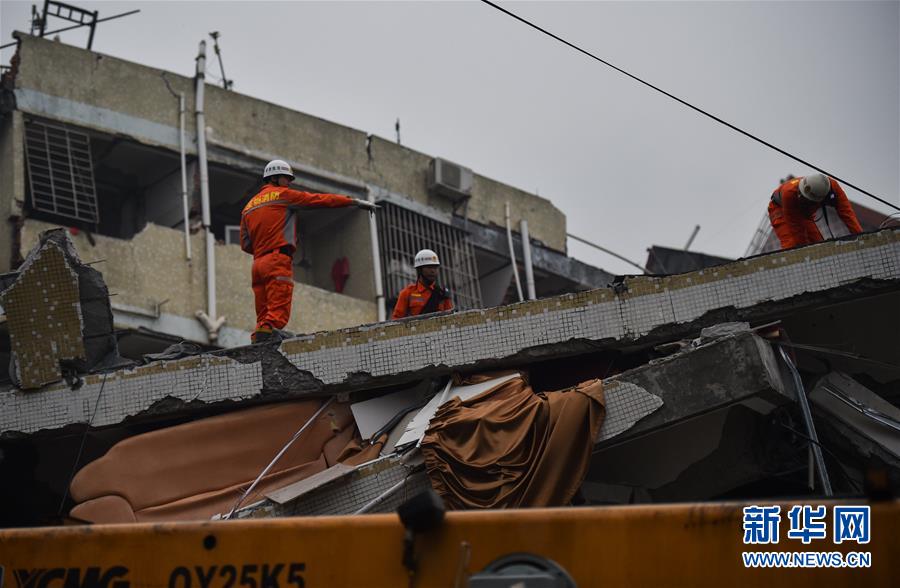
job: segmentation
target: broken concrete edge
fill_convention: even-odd
[[[458,372],[487,371],[530,364],[542,359],[591,352],[605,348],[621,350],[696,334],[699,329],[714,323],[741,320],[757,322],[819,304],[843,301],[849,298],[896,288],[900,276],[893,258],[900,231],[885,231],[869,236],[870,246],[890,245],[870,255],[828,259],[833,267],[823,272],[818,289],[811,292],[802,289],[805,279],[787,289],[782,300],[767,300],[741,308],[731,307],[708,310],[695,320],[656,326],[637,338],[626,333],[612,337],[564,337],[564,333],[588,316],[580,310],[567,318],[577,322],[556,326],[558,341],[528,345],[541,335],[532,330],[515,336],[499,321],[488,327],[493,338],[507,342],[499,348],[483,348],[484,356],[471,360],[472,353],[461,347],[455,362],[427,362],[427,358],[404,362],[413,370],[400,365],[376,375],[352,368],[382,357],[376,347],[366,350],[364,345],[349,351],[345,366],[326,366],[321,363],[323,352],[285,358],[285,346],[304,338],[283,341],[278,348],[266,345],[237,348],[170,362],[160,362],[112,373],[112,382],[163,375],[164,379],[121,386],[116,403],[132,405],[124,411],[112,406],[103,424],[115,424],[127,416],[137,415],[165,395],[165,387],[179,388],[181,400],[200,399],[210,405],[223,400],[245,400],[265,393],[277,397],[307,397],[375,389]],[[29,402],[13,393],[0,394],[0,402],[10,411],[0,431],[13,430],[28,432],[88,419],[90,414],[74,407],[70,402],[86,402],[88,398],[66,402]],[[425,318],[407,323],[419,334],[445,331],[451,336],[454,327],[461,328],[488,312],[515,318],[521,304],[542,305],[534,325],[517,325],[535,329],[548,319],[548,308],[583,302],[587,308],[593,304],[581,293],[482,311],[470,311],[454,317]],[[397,322],[353,328],[323,334],[343,342],[336,350],[347,347],[347,336],[353,334],[372,342],[371,330],[398,326]],[[590,333],[605,331],[604,316],[612,320],[619,314],[608,309],[605,315],[592,318],[596,324],[580,331]],[[439,341],[424,337],[427,346],[443,346],[452,340],[441,333]],[[841,268],[846,276],[863,275],[831,287]],[[771,263],[784,263],[783,255],[793,252],[758,258]],[[654,298],[642,302],[651,309],[661,306]],[[101,375],[87,376],[86,383],[97,385]],[[41,394],[65,388],[61,384],[45,388]],[[36,417],[35,412],[54,413],[51,418]],[[323,378],[331,371],[337,376],[332,383]],[[418,345],[422,339],[413,335],[407,342]],[[869,272],[889,277],[884,279],[868,277]],[[831,250],[834,243],[815,245]],[[816,268],[803,268],[809,273],[816,273]],[[353,357],[362,352],[373,357]],[[301,369],[306,362],[314,369]],[[847,242],[859,249],[858,241]],[[327,347],[323,356],[331,360]],[[137,398],[124,399],[129,393]],[[764,279],[770,282],[779,275]],[[248,369],[235,369],[236,364]]]
[[[781,268],[815,261],[871,248],[900,243],[900,228],[889,228],[878,232],[855,235],[851,237],[734,261],[723,265],[678,275],[662,276],[625,276],[619,285],[484,309],[442,313],[358,326],[332,331],[324,331],[301,335],[281,342],[280,349],[286,356],[311,351],[355,345],[373,341],[373,330],[380,340],[439,331],[446,327],[514,319],[542,314],[550,310],[575,309],[616,300],[629,301],[648,295],[677,291],[722,280],[756,274],[760,270]]]
[[[372,391],[409,384],[420,380],[447,377],[455,372],[472,373],[524,367],[545,359],[573,356],[605,350],[615,351],[641,343],[645,347],[661,341],[670,341],[698,333],[702,327],[729,320],[749,318],[749,309],[717,309],[702,319],[681,325],[668,325],[639,340],[610,339],[598,341],[573,339],[563,344],[531,346],[507,357],[485,359],[459,366],[435,365],[412,371],[382,376],[355,373],[342,383],[326,385],[308,372],[294,367],[277,350],[275,345],[260,345],[224,350],[178,360],[158,362],[105,374],[93,374],[85,377],[85,384],[101,384],[104,378],[113,378],[109,381],[137,379],[179,370],[202,369],[204,361],[208,362],[207,370],[233,362],[260,365],[262,384],[256,391],[213,401],[179,399],[167,394],[155,399],[145,408],[121,416],[119,422],[157,416],[169,410],[173,417],[183,413],[214,409],[221,403],[243,405],[253,402],[274,402],[365,391]],[[826,292],[813,295],[816,300],[803,302],[812,295],[800,295],[787,301],[764,303],[761,313],[762,320],[781,315],[788,308],[813,304],[838,302],[864,294],[878,294],[886,287],[895,287],[895,283],[868,279],[842,287],[843,293]],[[37,432],[8,429],[0,432],[0,439],[33,434]],[[60,383],[44,389],[40,394],[66,392],[68,385]],[[276,365],[267,371],[266,364]],[[95,428],[119,424],[115,422]]]
[[[644,336],[600,339],[572,338],[565,341],[525,347],[510,355],[482,359],[453,366],[442,363],[426,366],[417,370],[374,376],[366,372],[351,372],[344,381],[334,384],[326,384],[305,370],[298,370],[298,375],[302,380],[295,383],[291,390],[298,393],[327,395],[342,392],[351,392],[426,379],[449,376],[453,373],[472,373],[526,367],[537,361],[560,359],[598,352],[634,352],[651,348],[661,343],[696,337],[702,329],[711,325],[730,322],[747,322],[760,325],[816,305],[828,305],[855,299],[861,296],[873,296],[898,289],[900,280],[880,280],[864,278],[854,283],[846,284],[837,289],[821,292],[799,294],[783,300],[763,302],[753,307],[743,308],[728,307],[711,310],[699,318],[688,322],[669,324],[657,327]],[[230,350],[217,353],[237,358]]]
[[[8,285],[0,293],[0,303],[8,313],[11,306],[7,297],[29,280],[33,269],[49,255],[58,255],[62,261],[63,271],[67,273],[75,285],[79,284],[79,276],[74,265],[80,263],[76,253],[63,232],[61,240],[55,230],[42,235],[39,243],[29,254]],[[75,341],[69,353],[63,353],[58,355],[52,369],[41,371],[40,377],[34,376],[27,379],[23,371],[23,363],[20,357],[24,345],[23,336],[14,326],[14,321],[10,321],[9,335],[11,344],[10,357],[10,378],[23,389],[37,389],[62,379],[61,362],[84,361],[88,355],[82,340]],[[78,321],[77,329],[80,336],[84,333],[84,318],[80,299],[71,303],[74,315]],[[57,345],[53,345],[52,349],[57,350]]]
[[[875,454],[884,461],[900,469],[900,435],[895,427],[900,420],[900,409],[850,376],[840,371],[831,371],[818,379],[809,392],[810,405],[815,418],[823,418],[832,422],[833,426],[851,430],[852,433],[843,432],[841,438],[846,439],[858,449],[857,454],[866,456]],[[871,412],[863,413],[863,407]]]
[[[23,388],[36,390],[63,379],[63,364],[70,373],[83,373],[98,365],[121,365],[113,332],[108,290],[99,271],[82,262],[66,230],[61,227],[41,232],[36,243],[17,271],[0,276],[0,299],[9,315],[10,323],[10,335],[12,346],[11,377]],[[49,348],[43,358],[43,366],[38,372],[33,364],[26,379],[22,373],[21,348],[28,338],[32,354],[36,345],[44,345]],[[59,300],[66,288],[55,288],[62,277],[56,276],[57,271],[69,276],[74,292],[74,300]],[[27,287],[27,302],[17,301],[18,311],[12,312],[8,298],[15,295],[16,289]],[[30,314],[35,313],[45,322],[39,324],[22,326],[22,321]],[[46,321],[61,320],[56,326]],[[15,329],[16,319],[20,324]],[[24,304],[29,308],[20,308]]]
[[[530,301],[492,309],[470,311],[453,315],[446,313],[401,321],[364,325],[335,331],[310,334],[284,341],[278,347],[282,356],[303,352],[297,346],[309,351],[333,348],[338,339],[341,347],[377,340],[435,332],[449,326],[460,326],[473,322],[492,321],[533,315],[534,305],[539,305],[542,312],[547,312],[547,304],[553,307],[591,305],[590,296],[599,292],[603,299],[610,294],[603,289],[576,294],[569,294],[538,301]],[[691,335],[700,327],[718,323],[751,318],[758,322],[769,316],[775,316],[803,302],[801,294],[790,298],[777,301],[764,301],[749,307],[722,307],[708,311],[699,318],[686,322],[658,325],[642,336],[626,332],[623,336],[584,340],[595,350],[627,347],[631,344],[652,344]],[[259,351],[259,346],[249,346],[214,352],[243,363],[265,360],[277,365],[272,365],[272,382],[266,382],[265,389],[291,388],[301,390],[314,390],[325,394],[325,382],[309,371],[279,362],[273,355]],[[557,347],[562,341],[544,345],[530,346],[502,359],[515,362],[520,353],[528,354],[520,358],[526,361],[552,355],[559,356]],[[746,262],[740,260],[728,265],[680,275],[686,279],[685,285],[692,284],[700,282],[704,272],[711,279],[722,273],[729,277],[736,273],[727,269]],[[773,262],[785,263],[789,255],[795,263],[799,255],[808,248],[800,249],[768,255],[777,257]],[[347,378],[338,385],[348,384],[352,389],[355,379],[361,385],[368,385],[363,370],[358,377]],[[298,374],[301,381],[288,385],[280,385],[279,380]],[[874,289],[881,283],[887,289],[898,280],[871,280]],[[874,235],[881,238],[900,236],[900,231],[883,231]],[[637,277],[632,279],[638,281],[667,280],[671,277],[656,278]],[[572,348],[571,355],[586,352],[591,349]],[[468,367],[481,368],[477,363],[457,366],[462,369]],[[614,298],[627,298],[628,293],[617,293]],[[478,317],[489,312],[496,313],[496,317]],[[546,354],[540,350],[547,346],[553,350]],[[60,229],[65,242],[71,247],[71,243]],[[580,338],[569,339],[576,346]],[[810,255],[804,255],[801,260],[810,260]],[[634,293],[637,288],[631,287],[629,292]],[[394,332],[399,327],[403,332]]]
[[[826,454],[839,462],[841,466],[849,466],[856,470],[863,470],[859,463],[854,464],[848,463],[848,457],[859,456],[865,459],[875,458],[900,471],[900,460],[888,450],[878,443],[870,439],[845,422],[819,407],[812,405],[812,411],[820,441],[828,450]],[[846,444],[840,452],[833,449],[832,440],[840,439]]]
[[[59,427],[47,427],[28,430],[7,429],[0,432],[0,439],[13,439],[31,436],[51,436],[70,425],[77,425],[83,431],[83,426],[91,421],[90,430],[99,430],[153,420],[160,417],[175,419],[185,417],[219,413],[264,404],[331,396],[348,392],[346,387],[336,385],[326,386],[314,392],[262,389],[255,393],[206,401],[193,397],[179,398],[167,393],[155,399],[146,407],[132,412],[122,411],[111,422],[92,422],[99,402],[104,395],[104,388],[114,382],[127,382],[142,375],[165,374],[200,368],[205,361],[211,361],[213,365],[225,365],[231,362],[229,358],[202,356],[194,356],[180,360],[161,362],[109,374],[88,376],[84,384],[95,389],[72,401],[85,408],[83,420],[66,422]],[[489,360],[467,370],[452,369],[448,366],[437,366],[396,377],[385,376],[366,380],[367,386],[357,389],[368,393],[352,400],[357,401],[373,395],[383,389],[400,387],[423,380],[447,377],[454,373],[479,373],[511,368],[510,364],[501,360]],[[641,366],[604,380],[614,387],[622,383],[629,384],[651,396],[656,396],[633,381],[633,375],[649,368],[655,368],[679,361],[688,354],[703,350],[725,340],[745,336],[761,340],[747,332],[729,335],[654,361],[652,365]],[[524,367],[534,360],[526,355],[518,367]],[[63,385],[58,385],[55,392],[64,394],[67,390]],[[159,388],[177,385],[170,381]],[[266,350],[256,348],[254,353],[264,353]],[[664,403],[661,398],[656,408]],[[25,393],[32,397],[34,393]],[[78,390],[70,391],[79,394]]]
[[[623,443],[652,431],[676,425],[686,419],[692,419],[758,396],[771,406],[793,402],[793,392],[785,387],[779,364],[771,343],[750,331],[730,333],[695,347],[691,346],[681,351],[605,379],[603,388],[611,394],[616,385],[625,384],[639,388],[644,393],[659,397],[662,402],[658,409],[645,414],[632,425],[615,436],[597,438],[597,450]],[[690,362],[690,369],[684,367],[684,362]]]
[[[543,360],[563,358],[606,351],[635,351],[649,348],[660,343],[697,336],[704,327],[726,322],[749,321],[758,325],[813,305],[837,303],[863,296],[876,295],[896,288],[900,280],[881,280],[863,279],[855,283],[844,285],[840,290],[798,295],[779,301],[768,301],[751,308],[726,307],[710,311],[698,319],[685,323],[678,323],[657,327],[645,336],[633,338],[573,339],[558,343],[529,346],[507,356],[482,359],[473,362],[452,366],[442,363],[411,371],[375,376],[365,372],[350,372],[343,381],[335,384],[327,384],[313,375],[310,371],[297,368],[285,358],[275,345],[255,346],[218,351],[211,354],[230,358],[243,363],[268,362],[272,364],[263,368],[264,391],[271,393],[279,392],[296,396],[330,395],[405,384],[421,380],[448,376],[455,372],[470,373],[524,367]]]
[[[509,357],[523,349],[545,344],[559,344],[574,339],[602,340],[610,338],[616,341],[638,340],[660,327],[690,323],[717,309],[732,307],[753,316],[754,309],[767,302],[782,302],[802,294],[811,296],[862,280],[900,281],[900,242],[877,233],[868,243],[852,242],[836,255],[800,265],[786,265],[786,255],[779,254],[758,259],[756,265],[742,270],[744,275],[730,278],[735,272],[709,277],[709,283],[701,283],[700,272],[681,276],[696,283],[679,290],[662,289],[628,298],[609,290],[567,295],[503,307],[475,310],[403,324],[388,323],[301,337],[282,342],[280,350],[295,366],[306,368],[327,384],[340,383],[351,370],[368,371],[374,376],[398,373],[440,363],[462,366],[484,358]],[[832,247],[825,247],[817,253],[833,251]],[[724,320],[734,320],[734,312]]]
[[[278,352],[275,345],[259,345],[226,350],[170,361],[163,361],[103,374],[92,374],[84,378],[84,384],[102,384],[105,377],[109,381],[136,379],[183,370],[202,369],[205,361],[209,370],[232,362],[259,365],[263,384],[256,391],[213,401],[185,400],[166,394],[155,399],[145,408],[121,416],[120,421],[92,428],[102,428],[147,417],[155,417],[167,412],[174,417],[187,412],[196,412],[230,405],[241,406],[257,402],[275,402],[366,391],[373,391],[410,384],[421,380],[448,377],[455,372],[472,373],[524,367],[545,359],[567,357],[606,350],[614,351],[640,344],[646,347],[661,341],[670,341],[698,333],[702,327],[729,320],[749,318],[749,309],[717,309],[702,319],[681,325],[671,325],[655,330],[651,335],[634,341],[609,339],[597,341],[572,339],[562,344],[542,345],[526,348],[508,357],[485,359],[459,366],[435,365],[413,371],[381,376],[358,373],[349,374],[345,382],[326,385],[307,371],[297,369]],[[782,315],[786,309],[813,304],[838,302],[864,294],[878,294],[886,287],[894,288],[896,283],[867,279],[842,287],[843,293],[826,292],[815,295],[816,300],[803,302],[811,295],[799,295],[787,301],[765,303],[761,312],[762,320]],[[12,429],[0,431],[0,438],[14,438],[59,429],[52,428],[27,431]],[[13,394],[38,394],[66,392],[70,387],[60,382],[37,392],[14,391]],[[266,363],[276,366],[266,371]]]

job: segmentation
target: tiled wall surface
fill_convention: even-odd
[[[71,423],[91,423],[95,427],[119,423],[126,417],[145,411],[155,403],[168,398],[184,401],[214,402],[229,399],[237,400],[257,396],[262,386],[261,364],[242,364],[231,359],[212,356],[197,356],[179,360],[159,362],[134,369],[86,377],[84,385],[73,391],[63,382],[36,392],[13,391],[0,393],[0,431],[14,431],[31,433],[44,429],[55,429]]]
[[[624,292],[602,289],[490,309],[470,311],[414,321],[385,323],[305,336],[282,342],[280,350],[294,366],[311,374],[325,385],[343,383],[351,373],[365,372],[372,376],[392,375],[438,365],[459,368],[480,360],[507,357],[529,347],[562,343],[575,338],[598,340],[637,339],[659,325],[696,320],[706,313],[721,307],[747,308],[766,301],[786,300],[804,293],[829,290],[867,278],[900,282],[900,230],[886,230],[849,240],[825,243],[736,262],[708,270],[661,278],[639,277],[626,279]],[[140,412],[168,396],[205,402],[252,397],[258,394],[264,382],[260,364],[241,364],[229,359],[209,356],[161,363],[110,374],[95,417],[90,419],[104,376],[89,376],[84,387],[72,392],[64,385],[54,385],[38,392],[0,392],[0,431],[34,432],[76,422],[92,422],[95,427],[115,423]]]
[[[11,348],[15,358],[16,378],[25,389],[38,388],[61,378],[60,359],[85,359],[85,350],[82,337],[82,318],[77,274],[68,264],[61,249],[53,244],[48,244],[28,259],[19,270],[19,275],[14,284],[5,291],[0,299],[7,317]]]
[[[597,436],[596,442],[606,441],[627,430],[644,417],[652,413],[663,405],[663,400],[645,389],[631,382],[612,378],[604,381],[604,394],[606,410],[606,415]]]

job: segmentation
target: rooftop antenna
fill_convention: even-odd
[[[223,88],[226,90],[230,90],[233,84],[233,80],[228,80],[225,75],[223,62],[218,42],[220,34],[217,30],[209,33],[214,42],[214,50],[219,62],[222,80]]]
[[[87,49],[91,51],[97,23],[106,21],[126,16],[140,12],[139,9],[100,19],[98,17],[98,11],[86,10],[73,5],[53,0],[45,0],[43,10],[39,12],[36,5],[32,5],[32,14],[30,34],[42,37],[86,26],[90,28],[87,45]],[[46,31],[49,16],[53,16],[75,24],[71,26],[51,31]],[[3,49],[16,43],[0,46]]]
[[[688,251],[700,229],[701,228],[699,224],[697,225],[696,225],[684,248],[685,251]]]

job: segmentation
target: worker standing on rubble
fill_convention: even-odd
[[[836,180],[820,173],[798,178],[792,178],[785,182],[773,192],[768,209],[771,224],[781,243],[782,249],[820,242],[824,239],[816,226],[815,219],[817,211],[821,209],[825,215],[825,206],[833,206],[851,234],[862,233],[862,228],[845,193]]]
[[[439,286],[436,281],[439,272],[440,262],[436,253],[429,249],[424,249],[415,254],[414,265],[417,275],[417,281],[404,288],[399,295],[392,315],[392,319],[397,319],[442,311],[451,310],[453,306],[449,291]]]
[[[263,174],[264,186],[251,198],[242,211],[240,230],[241,249],[253,255],[252,280],[257,320],[251,342],[258,343],[280,337],[279,331],[288,323],[291,311],[293,286],[292,257],[296,247],[296,208],[335,208],[356,206],[372,212],[379,207],[370,202],[342,195],[311,193],[294,190],[288,187],[295,177],[290,166],[283,160],[272,160],[265,166]]]

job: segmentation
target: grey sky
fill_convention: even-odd
[[[480,173],[548,198],[567,215],[569,230],[642,263],[651,243],[682,248],[695,224],[703,225],[692,249],[736,258],[743,253],[779,179],[789,173],[800,175],[810,170],[698,114],[478,2],[75,2],[78,6],[99,10],[101,18],[140,7],[141,14],[100,24],[93,47],[99,52],[192,76],[198,41],[218,29],[227,76],[235,80],[235,90],[393,140],[395,118],[400,117],[403,145],[468,166]],[[900,205],[900,1],[870,2],[504,2],[505,7],[629,71],[892,202]],[[12,29],[28,30],[31,2],[2,1],[2,42],[9,42]],[[615,273],[634,273],[633,267],[570,240],[569,254]],[[883,212],[888,208],[848,189],[850,198]],[[63,33],[62,41],[83,46],[85,33]],[[213,58],[208,71],[218,76],[218,65]],[[5,49],[1,60],[7,64],[12,50]]]

